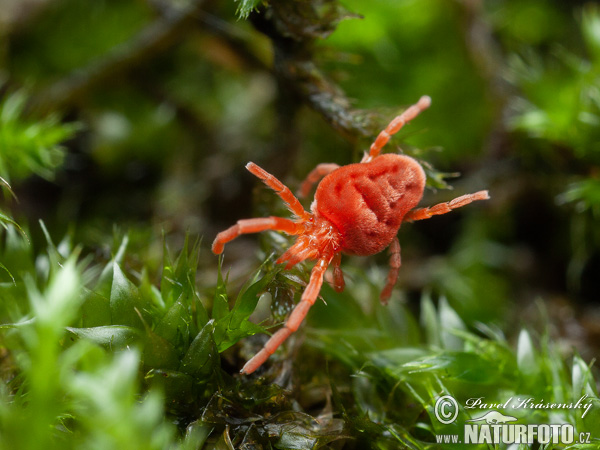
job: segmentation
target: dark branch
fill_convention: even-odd
[[[311,108],[317,112],[334,128],[349,138],[355,139],[365,137],[372,137],[377,131],[380,124],[375,123],[373,115],[369,112],[352,108],[350,101],[341,89],[323,74],[313,61],[312,46],[315,36],[298,32],[298,23],[303,19],[286,20],[276,17],[281,11],[267,14],[263,11],[251,15],[251,19],[256,29],[268,36],[272,41],[274,49],[274,73],[288,88],[292,90]],[[284,29],[290,23],[296,23],[296,28],[289,32]]]

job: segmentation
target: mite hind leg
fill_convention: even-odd
[[[316,166],[307,176],[305,180],[302,183],[299,192],[299,196],[302,198],[306,198],[314,184],[318,182],[324,177],[341,166],[337,164],[333,163],[321,163]]]
[[[401,114],[392,120],[385,129],[381,131],[371,146],[368,153],[366,154],[361,162],[369,162],[380,154],[381,150],[387,143],[393,135],[397,133],[407,123],[413,119],[430,106],[431,102],[431,98],[427,96],[422,96],[417,103],[411,106]]]
[[[337,253],[334,257],[332,261],[333,271],[333,286],[336,292],[343,292],[345,286],[345,282],[343,273],[341,269],[341,253]]]
[[[387,278],[387,282],[380,295],[380,300],[382,304],[387,304],[398,278],[399,271],[401,266],[401,249],[399,241],[396,236],[392,241],[389,247],[390,251],[390,258],[389,263],[390,267]]]
[[[414,221],[428,219],[436,215],[440,215],[448,213],[456,209],[476,201],[489,199],[488,191],[484,190],[471,194],[464,195],[447,202],[438,204],[431,207],[421,208],[410,211],[405,215],[403,221]]]

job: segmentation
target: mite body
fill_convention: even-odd
[[[341,167],[326,176],[318,186],[315,195],[315,203],[312,208],[315,213],[330,221],[341,234],[341,250],[346,253],[363,256],[375,254],[387,248],[397,234],[405,215],[418,204],[422,197],[425,186],[425,174],[421,166],[413,159],[407,156],[395,154],[380,155],[370,162],[353,164]]]
[[[414,159],[404,155],[392,154],[380,155],[381,149],[397,131],[430,105],[430,98],[425,96],[393,120],[378,136],[361,162],[341,167],[332,163],[319,164],[307,177],[300,188],[301,196],[307,196],[312,186],[319,181],[310,212],[306,211],[289,189],[275,177],[250,161],[245,167],[277,193],[294,215],[294,220],[274,216],[240,220],[234,225],[216,236],[212,249],[215,254],[221,254],[225,244],[242,234],[273,230],[297,236],[296,242],[276,261],[289,268],[304,260],[316,260],[309,281],[300,300],[282,327],[274,333],[262,349],[243,366],[241,373],[250,374],[263,364],[275,351],[300,325],[317,298],[328,266],[333,265],[333,287],[339,291],[344,290],[344,280],[340,265],[342,253],[365,256],[378,253],[390,247],[390,269],[380,299],[386,303],[397,280],[401,262],[397,232],[403,222],[420,220],[447,213],[474,201],[489,199],[487,191],[481,191],[427,208],[414,209],[421,200],[425,187],[426,177],[421,165]]]

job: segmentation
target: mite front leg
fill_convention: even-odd
[[[302,225],[291,220],[279,217],[271,216],[272,217],[244,219],[240,220],[234,225],[218,234],[215,239],[212,245],[212,251],[216,254],[221,254],[225,244],[243,234],[257,233],[267,230],[281,231],[291,235],[297,234],[302,230]]]
[[[435,215],[440,215],[448,213],[455,209],[462,207],[475,201],[486,200],[490,198],[486,189],[485,191],[481,191],[471,194],[464,195],[447,202],[438,204],[431,207],[412,210],[405,215],[403,221],[414,221],[428,219]]]
[[[306,316],[309,310],[318,297],[323,281],[324,274],[332,258],[331,255],[320,259],[312,270],[310,280],[302,296],[300,301],[293,310],[283,327],[273,334],[262,349],[247,362],[242,369],[241,373],[246,374],[250,374],[260,367],[277,349],[292,333],[296,331]]]
[[[401,266],[401,249],[399,241],[396,236],[392,241],[389,247],[390,251],[390,258],[389,263],[390,267],[387,278],[387,282],[385,286],[380,295],[380,300],[382,304],[387,304],[390,296],[398,278],[399,270]]]
[[[298,199],[294,195],[288,187],[284,185],[281,181],[271,174],[269,173],[253,162],[249,162],[246,166],[247,170],[260,179],[269,187],[276,192],[276,193],[286,204],[292,213],[293,213],[298,217],[306,220],[310,217],[310,213],[304,210],[304,208]]]
[[[301,198],[306,198],[308,195],[313,185],[322,179],[326,175],[340,167],[338,164],[332,163],[321,163],[316,166],[308,175],[301,185],[299,193]]]

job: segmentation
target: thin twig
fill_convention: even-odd
[[[195,0],[186,7],[173,11],[169,14],[165,14],[142,30],[128,41],[115,47],[105,55],[89,65],[75,71],[38,94],[30,107],[35,110],[43,113],[75,104],[92,88],[105,80],[135,68],[169,48],[185,35],[189,28],[197,19],[201,8],[206,0]]]
[[[515,89],[505,80],[506,68],[500,46],[494,37],[490,24],[486,21],[483,0],[456,0],[461,9],[464,22],[463,30],[466,47],[475,66],[488,87],[487,92],[489,92],[494,103],[493,107],[494,119],[493,128],[489,135],[486,147],[487,158],[498,159],[506,149],[507,132],[505,124],[505,116]]]

